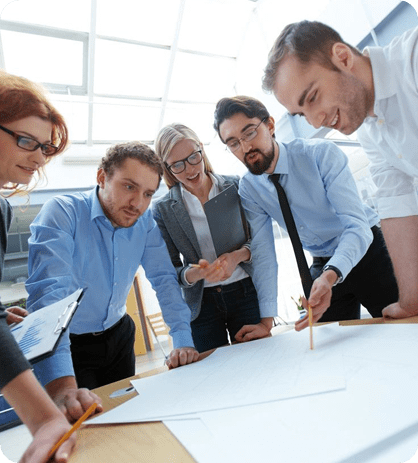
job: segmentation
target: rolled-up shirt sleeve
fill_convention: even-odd
[[[171,261],[165,242],[155,221],[150,214],[150,219],[148,227],[145,249],[142,260],[142,264],[146,275],[156,293],[159,304],[165,321],[170,328],[170,334],[173,339],[173,344],[174,348],[188,347],[194,347],[190,328],[191,313],[190,309],[182,297],[176,271]]]

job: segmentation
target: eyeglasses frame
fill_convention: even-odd
[[[186,168],[186,161],[191,165],[196,165],[200,164],[203,160],[203,156],[202,149],[198,149],[198,150],[193,151],[190,155],[185,158],[182,159],[174,162],[173,164],[169,165],[166,162],[164,163],[168,170],[174,175],[176,175],[182,173]],[[196,153],[200,153],[200,161],[195,164],[191,163],[188,159]],[[180,172],[173,172],[172,170],[172,166],[177,163],[180,163],[178,162],[182,162],[184,167]]]
[[[1,125],[0,124],[0,129],[7,133],[15,138],[17,146],[22,149],[30,152],[34,152],[35,151],[40,147],[43,155],[47,157],[53,156],[57,153],[58,149],[59,148],[52,144],[45,144],[41,143],[37,140],[31,137],[25,136],[20,135],[13,131]],[[19,143],[21,139],[34,140],[37,144],[33,149],[29,149],[25,147],[19,145]],[[54,152],[49,154],[44,152],[44,151],[47,147],[51,147],[55,149],[55,151]]]
[[[233,150],[229,147],[227,143],[226,144],[226,149],[230,151],[232,153],[236,152],[242,145],[242,141],[249,141],[245,133],[244,134],[242,137],[236,139],[239,144],[239,146],[234,150]],[[250,141],[257,137],[258,133],[257,129],[261,126],[260,125],[268,119],[268,117],[266,117],[262,119],[259,124],[258,124],[252,129],[247,129],[247,131],[250,130],[254,131],[255,133],[254,137],[251,138]]]

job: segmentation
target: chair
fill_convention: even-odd
[[[159,336],[164,335],[169,336],[169,328],[164,321],[161,311],[157,313],[146,315],[146,319],[155,338],[157,342],[165,357],[167,358],[167,355],[163,347],[158,338]]]

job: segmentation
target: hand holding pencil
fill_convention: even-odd
[[[51,458],[60,447],[62,445],[67,441],[82,424],[91,414],[95,411],[98,404],[97,403],[93,403],[79,419],[74,424],[70,430],[66,432],[52,448],[48,454],[48,457]]]
[[[298,331],[309,327],[308,305],[311,307],[312,315],[312,324],[313,324],[319,321],[329,307],[331,302],[332,292],[332,284],[322,275],[315,279],[311,289],[309,300],[303,297],[302,298],[303,307],[308,311],[305,317],[295,323],[295,329]]]

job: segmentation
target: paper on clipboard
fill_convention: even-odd
[[[78,306],[83,294],[84,290],[80,288],[69,296],[48,306],[29,314],[23,321],[13,327],[11,331],[26,358],[33,364],[53,354],[60,341],[61,336],[67,328]]]
[[[249,230],[241,204],[239,195],[235,185],[231,185],[203,205],[208,222],[216,253],[218,257],[223,254],[240,248],[249,238]]]

